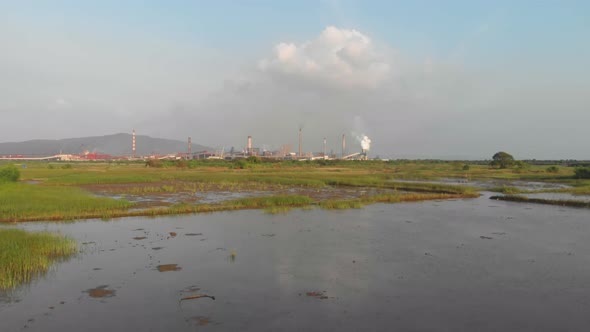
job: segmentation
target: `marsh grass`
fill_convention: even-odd
[[[535,198],[529,198],[524,196],[516,195],[508,195],[504,196],[493,196],[489,199],[507,201],[523,203],[530,203],[550,205],[566,206],[570,207],[585,208],[590,208],[590,202],[585,201],[571,200],[558,200]]]
[[[522,190],[518,188],[509,186],[504,186],[500,187],[496,187],[488,189],[488,191],[501,193],[504,194],[510,195],[526,193],[530,193],[532,191],[526,190]]]
[[[125,211],[134,205],[127,201],[95,196],[79,188],[67,187],[50,187],[20,183],[4,184],[0,186],[0,222],[8,222],[42,220],[68,220],[92,217],[107,218],[111,215]]]
[[[290,212],[292,209],[292,207],[278,206],[272,206],[274,207],[270,207],[264,208],[264,212],[268,214],[284,214]]]
[[[5,290],[13,289],[21,284],[29,282],[34,278],[47,272],[53,263],[71,256],[77,251],[76,241],[60,235],[45,232],[37,233],[31,233],[16,229],[0,229],[0,289]]]

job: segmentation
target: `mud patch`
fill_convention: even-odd
[[[185,236],[201,236],[204,234],[200,233],[185,233]]]
[[[163,248],[165,247],[154,247],[150,249],[157,251],[158,250],[164,249]]]
[[[142,240],[148,238],[144,236],[145,237],[135,237],[132,239],[137,240]]]
[[[177,236],[177,233],[175,232],[169,232],[169,235],[174,238],[175,237]]]
[[[197,285],[192,285],[187,287],[181,291],[182,293],[187,292],[197,292],[201,290],[202,289],[196,286]]]
[[[197,326],[206,326],[212,323],[211,319],[207,317],[201,316],[194,316],[196,317],[192,317],[187,320],[188,321]]]
[[[111,297],[115,296],[115,290],[113,290],[107,289],[108,285],[102,285],[93,289],[89,289],[85,291],[84,292],[88,293],[90,297],[95,298],[100,298]]]
[[[157,266],[157,270],[160,272],[174,271],[178,271],[183,269],[176,264],[165,264],[163,265],[159,265]]]
[[[325,291],[310,291],[305,293],[306,296],[323,300],[325,299],[329,299],[329,297],[325,295]]]

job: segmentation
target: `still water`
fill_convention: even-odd
[[[477,199],[368,206],[364,209],[339,211],[311,210],[271,216],[261,211],[247,211],[151,218],[129,218],[110,221],[92,220],[66,224],[27,223],[17,226],[30,230],[50,230],[71,236],[79,242],[82,252],[74,258],[56,265],[50,273],[0,300],[0,331],[193,331],[204,330],[269,331],[283,330],[326,331],[587,331],[590,324],[590,211],[582,209],[493,201],[485,195]],[[180,300],[193,295],[214,295],[215,300],[208,298]]]

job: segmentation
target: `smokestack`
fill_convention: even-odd
[[[324,137],[323,142],[323,155],[325,159],[326,156],[326,137]]]
[[[302,130],[303,129],[299,128],[299,157],[301,158],[303,156],[302,149]]]
[[[342,136],[342,157],[346,156],[345,155],[346,143],[346,138],[344,133]]]
[[[192,141],[191,137],[188,137],[188,146],[187,155],[187,159],[191,159],[192,149]]]
[[[136,156],[136,136],[135,129],[133,129],[132,138],[132,148],[133,158],[137,157]]]
[[[253,149],[252,146],[252,136],[248,136],[247,143],[247,153],[250,157],[252,154]]]

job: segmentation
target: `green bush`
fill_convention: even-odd
[[[65,169],[71,169],[73,168],[72,164],[65,164],[60,168]]]
[[[247,161],[243,159],[236,159],[230,167],[230,168],[235,169],[244,169],[248,167],[249,165]]]
[[[590,179],[590,167],[580,167],[575,170],[575,177],[579,179]]]
[[[556,166],[551,166],[546,169],[546,172],[551,173],[557,173],[559,172],[559,168]]]
[[[0,182],[15,182],[19,180],[20,176],[20,172],[16,166],[12,165],[8,165],[0,170]]]
[[[469,164],[465,164],[462,169],[463,171],[467,171],[470,170],[470,166]]]
[[[146,167],[149,167],[160,168],[164,167],[164,162],[163,164],[162,160],[156,159],[148,159],[146,163]]]

